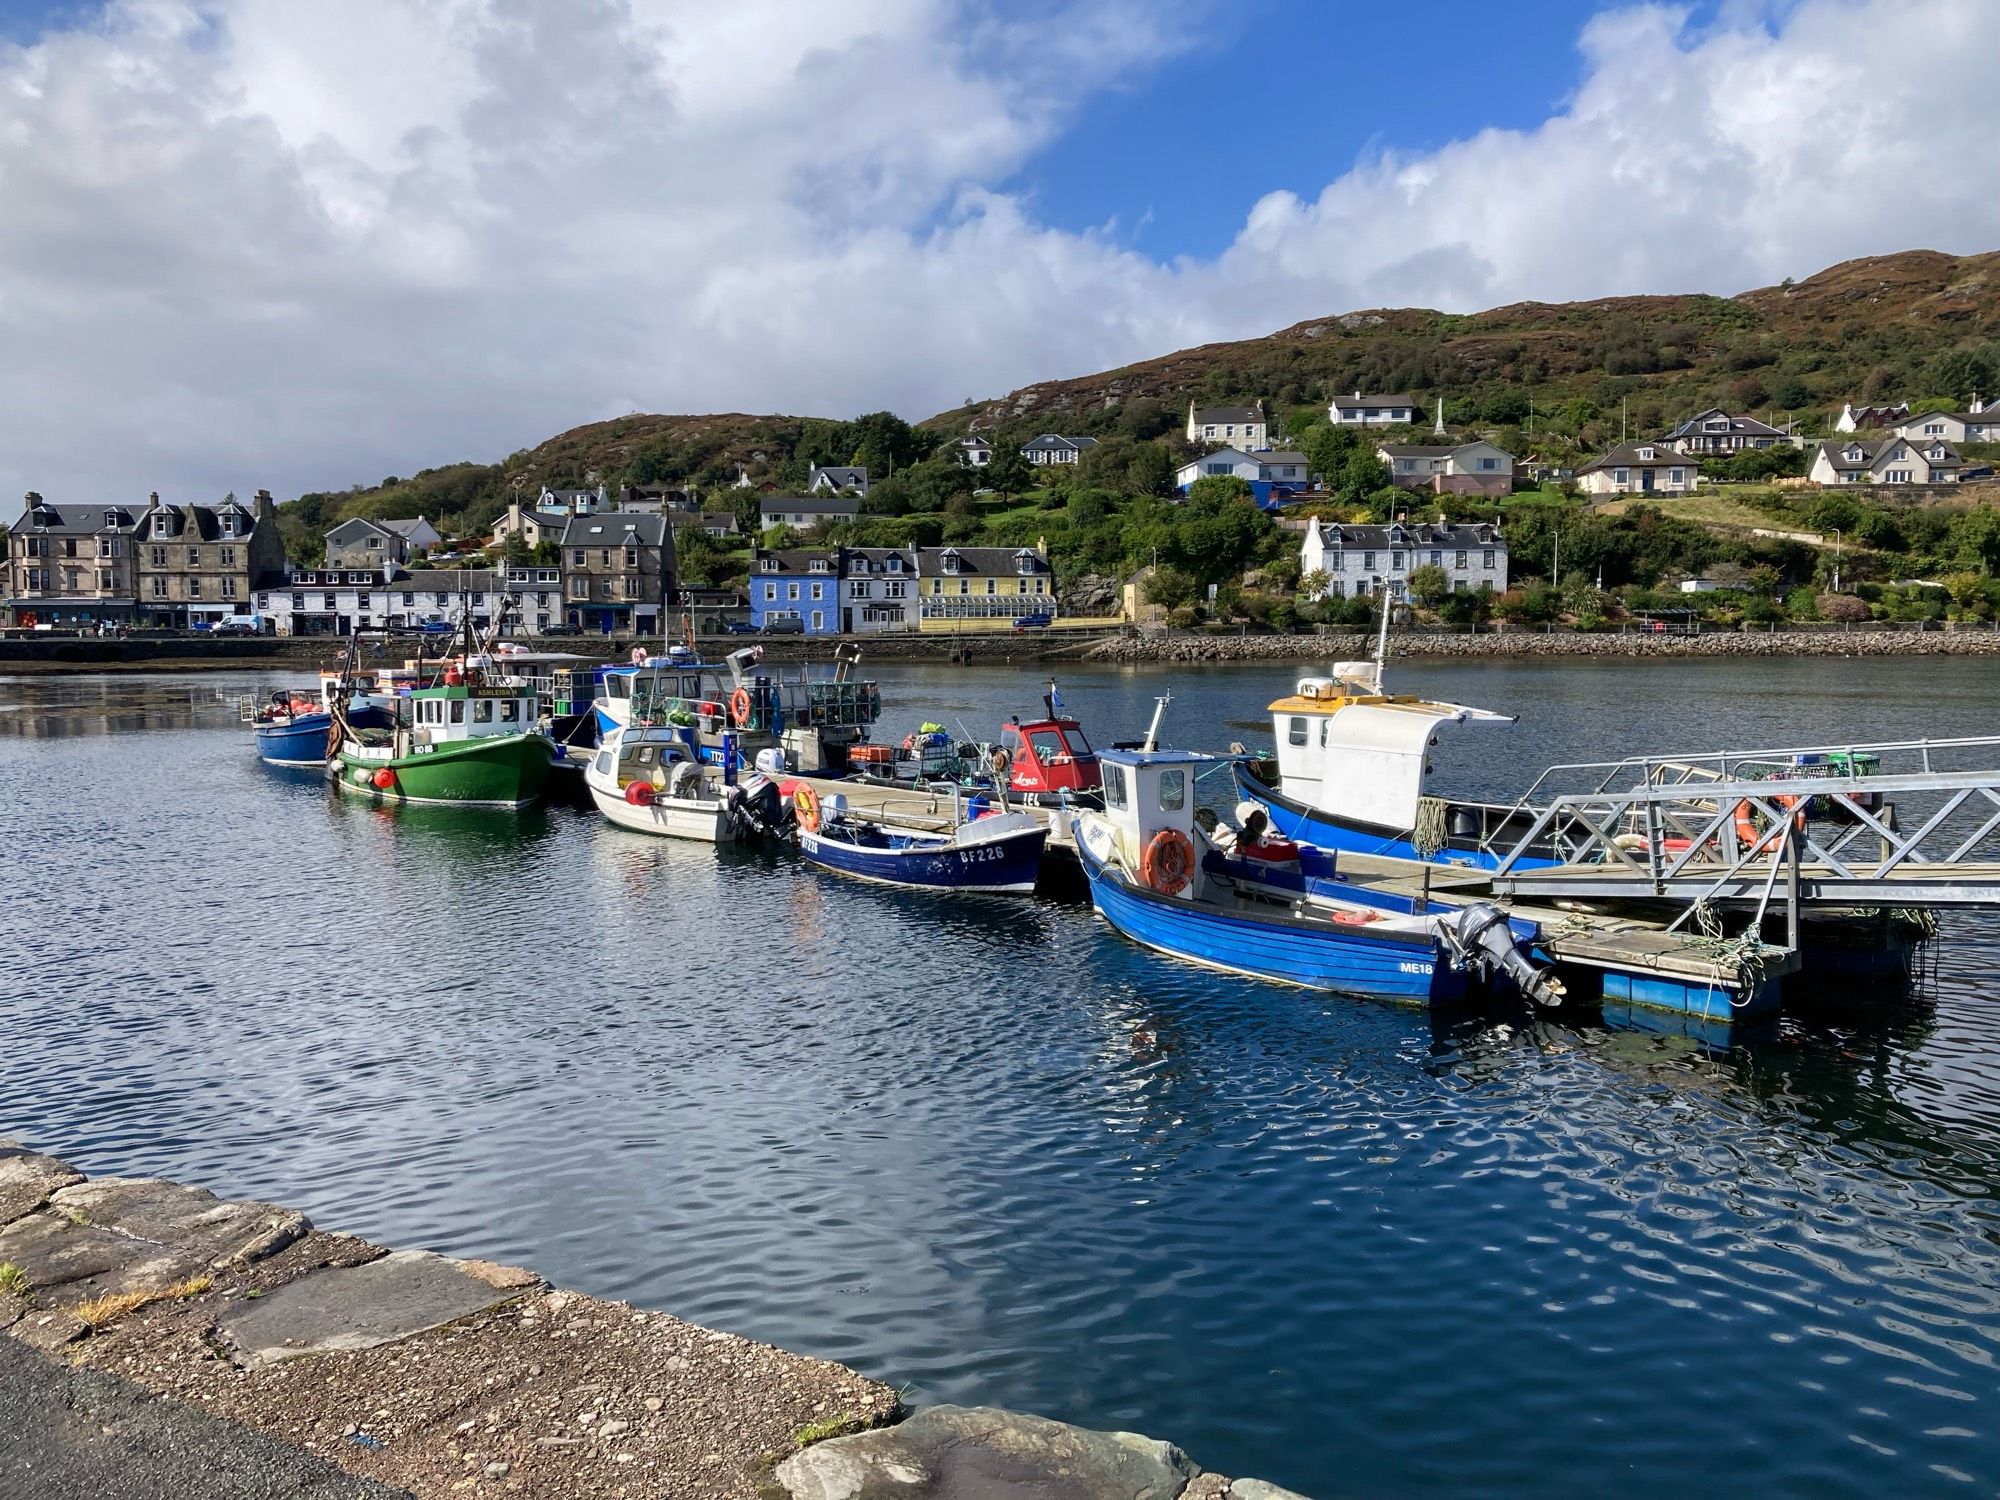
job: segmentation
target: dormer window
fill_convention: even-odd
[[[809,566],[809,571],[816,574],[824,574],[830,571],[830,564],[824,559],[814,559]]]
[[[106,510],[104,514],[104,529],[116,529],[121,523],[121,517],[119,512],[114,510]]]
[[[941,570],[947,574],[957,574],[960,570],[960,556],[954,549],[946,549],[941,555]]]
[[[775,558],[766,558],[762,560],[761,571],[767,573],[776,573],[780,571],[780,562]]]
[[[887,565],[889,572],[900,572],[902,561],[900,555],[892,555],[888,561]]]
[[[159,512],[153,517],[152,534],[155,538],[167,538],[172,536],[172,519],[170,514],[166,512]]]
[[[1654,459],[1655,453],[1653,447],[1642,447],[1637,450],[1637,456],[1640,461],[1650,461]]]
[[[1024,549],[1016,554],[1017,572],[1024,575],[1030,574],[1035,571],[1038,559],[1035,553]]]
[[[1859,447],[1850,447],[1845,454],[1846,460],[1851,463],[1858,463],[1863,461],[1865,455]]]

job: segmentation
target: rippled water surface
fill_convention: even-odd
[[[8,810],[0,925],[0,1127],[102,1172],[153,1172],[286,1202],[375,1239],[528,1262],[557,1280],[849,1362],[933,1400],[987,1401],[1174,1438],[1205,1464],[1321,1493],[1991,1493],[2000,1487],[2000,1089],[1994,923],[1952,918],[1917,991],[1821,991],[1747,1038],[1612,1029],[1589,1017],[1444,1016],[1280,990],[1180,967],[1124,945],[1079,906],[907,897],[815,876],[786,861],[630,836],[566,806],[517,815],[369,807],[257,763],[226,702],[273,677],[0,679],[0,803]],[[1465,790],[1512,790],[1545,761],[1739,743],[1993,732],[2000,667],[1966,661],[1403,665],[1398,685],[1520,713],[1523,722],[1445,745],[1442,779]],[[1064,695],[1103,741],[1140,732],[1155,693],[1171,689],[1170,738],[1199,746],[1256,738],[1262,707],[1294,670],[1070,671]],[[1034,703],[1035,681],[1009,669],[895,668],[881,672],[896,734],[929,716],[980,731]]]

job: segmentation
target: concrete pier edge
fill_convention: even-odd
[[[495,1495],[534,1500],[659,1496],[768,1500],[1062,1496],[1064,1500],[1302,1500],[1290,1490],[1208,1473],[1172,1444],[1130,1433],[1104,1433],[994,1408],[936,1406],[907,1411],[897,1391],[840,1365],[680,1321],[669,1314],[554,1288],[529,1270],[376,1244],[316,1228],[303,1213],[149,1178],[95,1178],[12,1139],[0,1139],[0,1328],[19,1346],[0,1361],[0,1384],[20,1392],[22,1420],[0,1426],[0,1475],[35,1473],[43,1494],[146,1500],[202,1451],[228,1456],[209,1493],[245,1497],[308,1492],[300,1476],[352,1475],[357,1496]]]

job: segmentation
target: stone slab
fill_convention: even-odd
[[[1233,1482],[1228,1491],[1231,1500],[1309,1500],[1305,1495],[1256,1479],[1240,1479]]]
[[[0,1225],[7,1224],[41,1207],[56,1190],[84,1181],[84,1174],[58,1159],[37,1153],[11,1141],[0,1141]]]
[[[284,1285],[255,1300],[242,1300],[218,1319],[217,1330],[242,1365],[258,1367],[297,1357],[371,1348],[460,1320],[513,1299],[519,1292],[491,1284],[452,1259],[428,1252],[398,1251],[360,1265],[319,1270]]]
[[[206,1190],[151,1179],[103,1178],[60,1188],[48,1200],[54,1211],[137,1238],[187,1251],[209,1267],[247,1263],[268,1256],[303,1237],[312,1226],[304,1214],[268,1204],[221,1200]]]
[[[922,1409],[899,1425],[821,1442],[787,1459],[775,1471],[792,1500],[1175,1500],[1201,1470],[1173,1445],[1133,1433],[1093,1431],[1042,1418],[983,1407],[934,1406]]]
[[[17,1265],[27,1277],[37,1304],[65,1305],[112,1292],[161,1288],[201,1272],[204,1260],[186,1250],[136,1238],[97,1224],[81,1223],[45,1207],[0,1229],[0,1261]]]

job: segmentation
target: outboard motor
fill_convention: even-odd
[[[1534,1004],[1551,1007],[1561,1004],[1566,990],[1553,972],[1539,967],[1517,944],[1504,912],[1490,903],[1478,903],[1460,912],[1455,919],[1444,919],[1441,931],[1461,962],[1474,966],[1483,973],[1505,973]]]
[[[780,836],[788,829],[792,816],[790,805],[781,795],[774,780],[759,771],[747,777],[729,792],[728,812],[740,831],[765,837]]]

